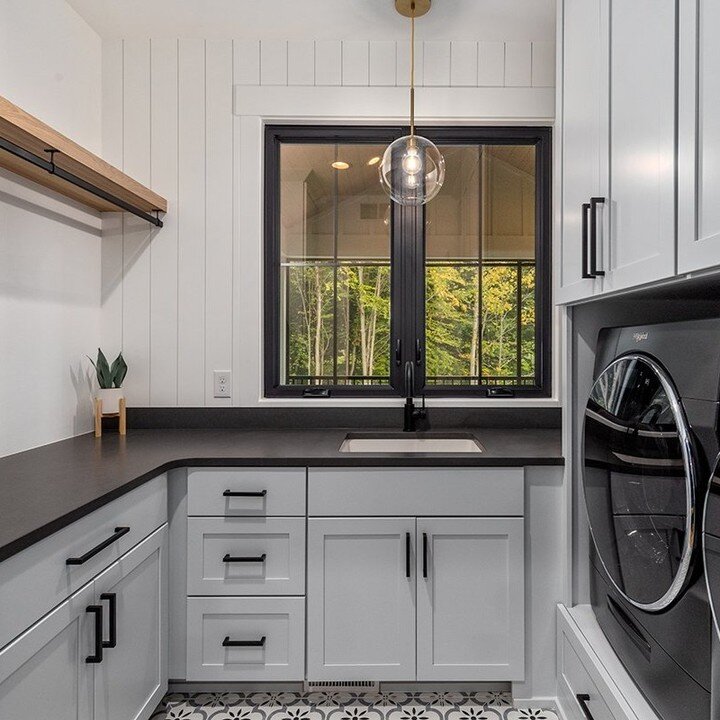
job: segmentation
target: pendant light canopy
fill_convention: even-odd
[[[380,184],[393,201],[401,205],[418,206],[426,203],[436,196],[443,184],[445,173],[445,164],[443,156],[438,149],[430,140],[415,134],[414,107],[414,59],[415,39],[414,26],[415,18],[425,14],[430,8],[430,0],[395,0],[396,8],[399,13],[411,18],[411,62],[410,85],[410,134],[396,140],[388,146],[379,165]]]

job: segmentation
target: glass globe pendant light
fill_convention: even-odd
[[[445,173],[445,164],[443,156],[438,149],[430,140],[415,134],[415,99],[414,76],[415,52],[415,17],[423,15],[429,10],[431,0],[395,0],[396,8],[399,13],[411,19],[411,36],[410,107],[410,134],[396,140],[388,146],[379,165],[379,174],[382,187],[394,202],[406,206],[417,206],[425,204],[436,196],[443,184]]]

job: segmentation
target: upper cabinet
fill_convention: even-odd
[[[678,271],[682,273],[720,265],[720,72],[720,47],[714,34],[720,26],[720,3],[709,0],[684,0],[680,4],[679,31],[680,42],[679,73],[678,214]]]
[[[562,166],[560,261],[557,301],[575,302],[601,293],[620,290],[668,277],[675,273],[676,91],[676,6],[674,0],[637,0],[631,3],[608,0],[565,0],[562,10],[563,24],[562,87],[561,92]]]

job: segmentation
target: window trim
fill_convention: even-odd
[[[306,386],[280,385],[280,274],[276,271],[280,261],[280,143],[328,144],[346,141],[388,144],[410,130],[402,126],[346,126],[266,125],[264,131],[264,231],[263,295],[264,301],[263,336],[263,385],[265,398],[303,398]],[[532,144],[536,146],[535,259],[536,273],[535,298],[536,376],[538,384],[531,386],[512,386],[513,396],[501,399],[550,398],[552,390],[551,267],[552,238],[551,233],[552,199],[552,129],[546,126],[461,127],[425,126],[417,131],[441,145],[494,144]],[[397,337],[401,340],[401,363],[390,361],[390,385],[329,386],[331,398],[396,398],[404,393],[403,369],[406,360],[415,360],[415,337],[420,338],[423,355],[425,345],[424,326],[425,316],[423,272],[425,260],[424,245],[419,253],[415,252],[416,244],[406,240],[415,236],[414,228],[418,222],[424,223],[425,208],[406,208],[393,204],[390,261],[395,270],[391,275],[391,307],[403,308],[402,321],[397,312],[391,312],[391,354]],[[417,372],[414,393],[430,397],[479,398],[488,397],[488,385],[423,386],[424,371]],[[411,268],[416,283],[404,283],[402,275]]]

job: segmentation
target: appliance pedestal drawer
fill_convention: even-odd
[[[186,676],[188,681],[302,681],[304,677],[304,647],[305,599],[300,597],[223,598],[207,597],[189,597],[187,608],[187,669]]]
[[[570,609],[558,604],[557,616],[558,704],[566,720],[586,720],[589,716],[596,720],[660,720],[656,715],[618,659],[601,630],[590,606],[582,605]]]

